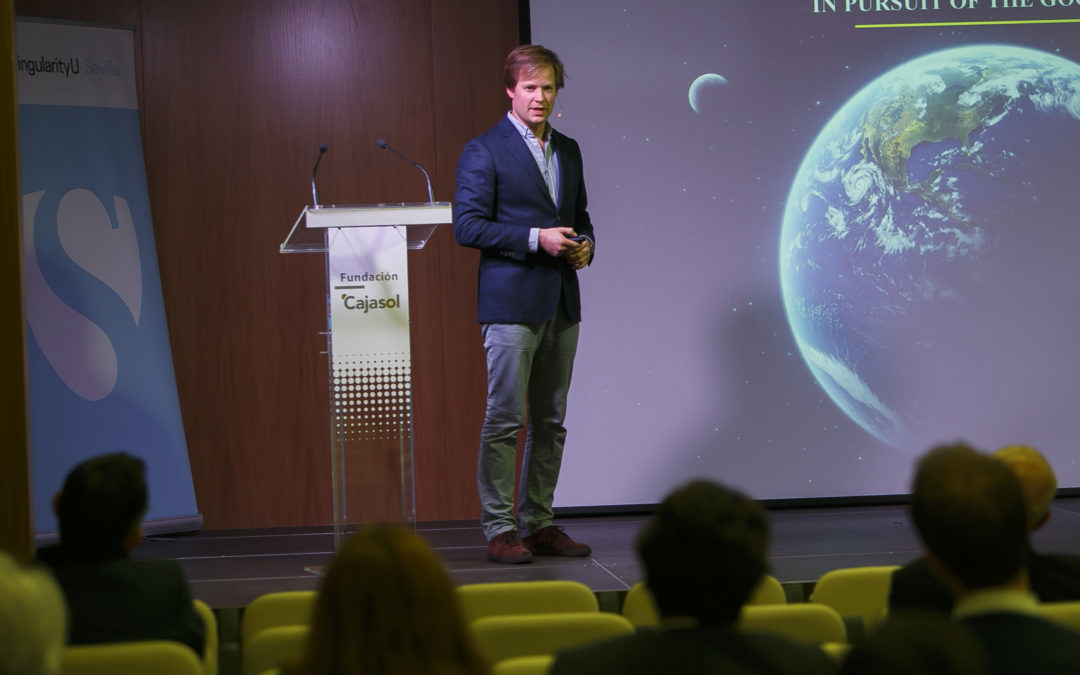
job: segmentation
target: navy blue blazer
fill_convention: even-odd
[[[823,651],[814,646],[794,643],[778,635],[740,631],[729,625],[669,630],[644,628],[633,634],[593,643],[560,652],[550,670],[549,675],[770,675],[831,675],[837,669]]]
[[[950,613],[953,606],[954,599],[945,585],[932,574],[925,558],[918,558],[892,574],[889,602],[890,610],[905,609],[924,609]],[[1070,601],[1080,600],[1080,557],[1066,554],[1041,554],[1029,548],[1028,555],[1028,573],[1031,590],[1041,602]]]
[[[68,640],[70,644],[89,644],[157,639],[176,641],[188,645],[202,656],[205,643],[204,625],[194,608],[188,584],[178,563],[174,560],[132,560],[122,551],[111,557],[87,559],[61,545],[40,550],[37,559],[49,567],[63,592],[68,609]]]
[[[1060,675],[1080,672],[1080,634],[1043,618],[1004,611],[967,617],[961,621],[970,626],[978,639],[982,642],[989,656],[991,675]]]
[[[482,323],[541,323],[554,317],[561,297],[569,318],[576,322],[581,320],[580,293],[576,271],[562,258],[555,258],[541,251],[532,254],[527,248],[530,228],[570,227],[596,242],[588,211],[580,148],[574,140],[552,129],[550,140],[555,151],[559,169],[559,207],[553,203],[542,175],[523,137],[507,116],[492,128],[468,143],[462,153],[457,168],[457,188],[454,207],[454,236],[459,245],[480,249],[478,289],[478,320]]]

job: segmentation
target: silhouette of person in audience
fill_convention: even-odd
[[[66,611],[61,591],[46,570],[22,567],[5,552],[0,551],[0,675],[58,675],[61,671],[61,657],[65,641],[66,623]]]
[[[952,615],[970,628],[988,652],[992,673],[999,675],[1080,673],[1080,634],[1038,616],[1037,601],[1029,589],[1027,573],[1028,529],[1027,507],[1018,477],[1005,463],[962,443],[935,447],[919,460],[914,479],[911,512],[932,572],[942,580],[956,599]]]
[[[316,675],[487,675],[490,669],[471,638],[454,586],[439,558],[420,536],[400,526],[367,526],[347,541],[329,565],[314,606],[311,629],[300,663],[284,668],[284,673]]]
[[[844,658],[840,670],[840,675],[986,675],[989,671],[987,654],[969,627],[962,623],[953,621],[939,612],[923,610],[907,610],[891,617],[852,649]]]
[[[112,453],[89,459],[76,466],[67,476],[61,491],[53,501],[59,524],[60,545],[39,551],[37,559],[50,567],[65,596],[70,618],[69,643],[74,644],[102,643],[153,639],[172,640],[186,644],[201,655],[205,644],[204,625],[194,608],[188,584],[178,564],[172,560],[132,560],[129,554],[142,538],[141,520],[147,509],[148,499],[144,461],[124,453]]]
[[[755,674],[759,673],[808,675],[835,672],[832,662],[816,647],[796,644],[777,635],[742,632],[735,627],[741,608],[767,571],[768,523],[760,506],[736,490],[708,481],[694,481],[674,491],[664,500],[637,539],[637,552],[644,567],[646,581],[662,619],[659,630],[643,629],[634,634],[561,652],[550,670],[551,675],[663,673],[667,675],[725,673]]]
[[[1044,525],[1050,517],[1050,505],[1057,491],[1057,479],[1053,470],[1042,454],[1033,448],[1021,445],[1005,446],[992,455],[1011,469],[1020,481],[1027,510],[1028,532],[1034,532]],[[890,610],[915,608],[950,612],[954,598],[945,585],[932,574],[925,558],[918,558],[895,572],[892,577],[889,601]],[[1028,572],[1031,589],[1042,602],[1080,600],[1080,556],[1060,554],[1040,554],[1028,545]]]

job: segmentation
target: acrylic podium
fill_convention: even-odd
[[[327,341],[331,435],[331,469],[335,549],[339,548],[350,527],[377,522],[415,523],[409,303],[407,250],[423,248],[438,225],[452,222],[452,210],[449,202],[422,204],[381,204],[369,206],[305,207],[280,248],[281,253],[324,253],[326,263]]]

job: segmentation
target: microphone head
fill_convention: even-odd
[[[384,149],[388,148],[388,144],[386,140],[381,138],[376,141],[377,146],[383,149]]]
[[[325,144],[321,144],[319,147],[319,151],[320,153],[324,153],[328,150],[328,146]]]

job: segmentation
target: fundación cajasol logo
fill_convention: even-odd
[[[365,314],[374,310],[395,310],[401,307],[400,294],[395,294],[394,297],[373,298],[368,295],[363,296],[347,293],[342,293],[341,298],[345,309],[350,310],[361,311]],[[392,282],[398,280],[398,274],[386,272],[372,273],[365,272],[361,274],[355,274],[341,273],[340,278],[341,283],[354,284],[368,282]],[[364,285],[352,285],[350,286],[339,286],[339,288],[364,289]]]

